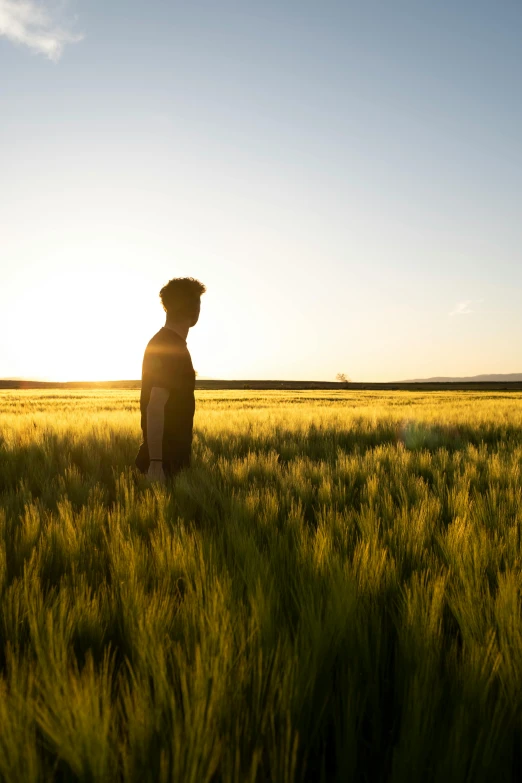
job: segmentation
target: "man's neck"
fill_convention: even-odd
[[[188,325],[181,323],[172,321],[167,318],[165,323],[165,327],[173,331],[179,335],[182,339],[186,341],[188,333],[190,327]]]

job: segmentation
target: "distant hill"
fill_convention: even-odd
[[[471,383],[469,382],[483,383],[522,382],[522,373],[513,373],[511,374],[486,374],[464,377],[454,377],[446,376],[417,379],[402,381],[399,383]]]
[[[434,378],[425,380],[393,382],[348,382],[326,381],[244,380],[196,379],[196,389],[201,390],[289,390],[347,390],[351,391],[370,390],[378,390],[389,391],[400,390],[417,392],[449,390],[453,391],[462,390],[475,392],[480,391],[522,391],[522,374],[512,374],[510,375],[488,375],[459,379]],[[0,379],[0,389],[23,390],[53,389],[72,390],[140,390],[141,380],[85,382],[62,382],[36,381],[17,379]]]
[[[39,381],[19,378],[15,379],[8,379],[0,378],[0,389],[94,389],[141,389],[141,380],[107,381],[98,381],[94,382],[88,381],[61,382],[47,381]]]

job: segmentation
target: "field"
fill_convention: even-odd
[[[151,486],[130,469],[139,441],[138,391],[50,391],[0,392],[0,781],[173,781],[183,783],[279,783],[329,781],[513,781],[522,766],[522,488],[522,393],[199,391],[193,467],[165,487]]]

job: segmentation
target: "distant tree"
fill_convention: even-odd
[[[336,381],[341,382],[346,384],[350,383],[350,379],[346,374],[346,373],[339,372],[336,376]]]

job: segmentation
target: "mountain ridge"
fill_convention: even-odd
[[[473,376],[439,376],[427,378],[412,379],[400,381],[400,383],[464,383],[475,382],[480,383],[503,382],[522,382],[522,373],[513,373],[509,374],[484,374]]]

